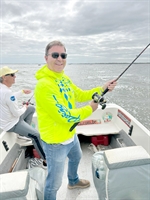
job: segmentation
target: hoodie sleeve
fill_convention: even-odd
[[[92,114],[92,109],[90,105],[87,105],[80,108],[76,108],[75,103],[76,105],[76,101],[81,102],[85,102],[91,100],[92,100],[92,96],[96,91],[100,94],[102,93],[103,89],[102,87],[97,87],[90,90],[85,90],[85,91],[79,88],[74,84],[72,82],[66,75],[65,77],[66,81],[62,82],[60,82],[61,84],[57,84],[54,82],[47,79],[48,80],[44,79],[39,80],[37,86],[36,84],[35,92],[36,108],[38,113],[41,118],[43,118],[45,114],[43,113],[46,113],[48,117],[49,117],[55,121],[65,123],[73,123],[78,122],[83,120]],[[68,85],[65,88],[64,86],[66,82]]]
[[[36,86],[35,91],[36,108],[38,113],[41,118],[44,117],[45,114],[52,119],[57,122],[66,123],[71,123],[78,122],[86,118],[92,114],[92,109],[90,105],[84,106],[80,108],[75,108],[74,104],[74,100],[73,101],[71,104],[68,99],[64,97],[65,95],[60,92],[55,84],[51,85],[47,82],[48,83],[45,82],[44,84],[39,82]],[[71,100],[75,98],[74,97],[74,93],[71,98]]]
[[[78,87],[74,84],[72,82],[72,86],[73,88],[75,93],[75,97],[76,101],[80,102],[84,102],[92,100],[92,98],[93,94],[97,92],[97,93],[101,95],[104,90],[102,87],[98,87],[88,90],[83,90]]]

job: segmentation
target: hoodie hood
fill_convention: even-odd
[[[62,77],[64,73],[64,71],[63,71],[60,73],[55,72],[49,69],[46,63],[43,67],[42,65],[42,68],[41,68],[36,72],[35,77],[37,80],[47,77],[52,77],[57,79]]]

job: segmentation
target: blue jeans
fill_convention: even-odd
[[[75,134],[74,141],[66,145],[60,144],[48,144],[43,141],[43,147],[46,157],[48,169],[48,174],[46,180],[44,194],[44,200],[56,200],[56,198],[57,192],[60,187],[62,183],[62,179],[64,170],[65,162],[65,161],[68,156],[68,181],[70,185],[73,185],[79,182],[79,178],[77,173],[78,167],[81,157],[82,154],[79,141],[77,136]]]

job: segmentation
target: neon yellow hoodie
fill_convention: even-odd
[[[100,93],[104,92],[102,87],[97,87],[90,90],[86,90],[84,91],[79,88],[73,83],[69,77],[64,74],[64,72],[58,73],[52,71],[48,69],[47,65],[45,65],[37,71],[35,76],[38,81],[35,88],[35,96],[37,116],[38,121],[38,125],[41,137],[42,140],[49,144],[56,143],[60,143],[64,142],[69,139],[72,138],[75,133],[75,129],[71,131],[68,131],[74,123],[79,122],[86,118],[92,114],[92,109],[90,105],[85,106],[80,108],[76,108],[76,102],[84,102],[88,101],[92,99],[92,95],[96,92]]]

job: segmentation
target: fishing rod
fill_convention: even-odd
[[[150,45],[150,43],[140,52],[142,53],[138,53],[140,54],[136,56],[136,57],[129,65],[116,79],[113,81],[117,81],[129,68],[141,55]],[[103,92],[101,96],[102,96],[108,92],[109,90],[107,87],[104,92]],[[112,81],[112,83],[113,83],[113,82]]]
[[[29,104],[33,105],[35,104],[31,103],[30,102],[34,95],[34,92],[30,98],[29,98],[27,102],[23,101],[23,105],[29,105]]]
[[[106,105],[106,101],[103,96],[109,91],[108,86],[103,92],[100,97],[100,94],[99,96],[97,92],[92,95],[92,99],[93,99],[95,103],[99,103],[100,106],[101,104],[102,109],[105,109]],[[129,68],[141,55],[150,45],[150,42],[136,57],[128,66],[113,82],[112,83],[118,80]],[[69,130],[70,131],[71,131],[77,126],[79,122],[75,123],[73,125]]]
[[[96,94],[95,92],[92,96],[92,100],[93,99],[95,103],[99,103],[102,107],[102,109],[105,109],[106,105],[106,101],[105,101],[103,96],[109,91],[108,86],[101,95],[100,97],[97,92]],[[114,81],[112,83],[118,80],[129,68],[141,55],[150,45],[150,42],[136,57],[128,66]]]

